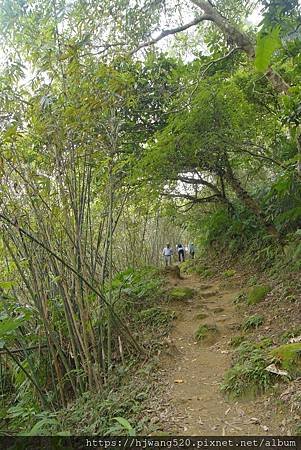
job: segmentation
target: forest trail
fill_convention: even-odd
[[[229,344],[230,338],[238,333],[237,328],[241,321],[239,314],[233,304],[233,298],[238,293],[239,289],[218,281],[205,285],[194,275],[181,280],[171,280],[172,285],[179,287],[190,287],[198,291],[193,299],[187,302],[174,302],[170,305],[177,315],[174,326],[168,338],[170,346],[170,352],[161,355],[160,361],[162,374],[165,378],[169,393],[169,406],[173,411],[172,416],[164,418],[164,411],[160,416],[164,432],[188,435],[257,435],[287,434],[285,427],[285,414],[281,407],[276,405],[272,397],[267,394],[255,399],[234,401],[225,399],[220,390],[220,384],[226,371],[230,367],[232,350]],[[197,342],[195,338],[195,333],[200,324],[206,324],[214,324],[218,327],[219,333],[214,343],[208,344]],[[197,316],[202,312],[208,316],[202,320]]]

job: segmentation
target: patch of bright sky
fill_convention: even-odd
[[[263,17],[261,13],[261,6],[260,8],[259,6],[255,8],[251,15],[250,14],[246,20],[247,23],[253,25],[258,26],[261,21]]]

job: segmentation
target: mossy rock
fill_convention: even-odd
[[[201,324],[195,334],[195,338],[199,341],[206,342],[213,342],[216,338],[219,333],[219,331],[216,325],[206,324],[202,325]]]
[[[248,305],[254,305],[260,302],[265,299],[266,295],[271,291],[271,287],[267,285],[260,285],[253,287],[249,292],[247,297],[247,301]]]
[[[202,320],[208,317],[208,314],[204,313],[200,313],[196,315],[195,318],[195,319]]]
[[[218,308],[214,308],[213,311],[215,313],[220,313],[224,311],[224,308],[220,307],[216,307]]]
[[[291,343],[289,344],[285,344],[278,347],[272,350],[271,354],[277,361],[281,366],[282,369],[287,370],[292,377],[296,378],[301,376],[301,343]]]
[[[170,300],[186,300],[190,299],[194,296],[195,292],[194,289],[186,287],[176,287],[172,289],[168,292]]]

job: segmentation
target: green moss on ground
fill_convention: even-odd
[[[168,293],[170,299],[173,300],[186,300],[190,299],[194,296],[195,292],[194,289],[186,287],[174,287],[176,288],[172,288]]]
[[[232,269],[229,269],[223,272],[223,276],[227,277],[225,278],[230,278],[234,276],[236,274],[236,270]]]
[[[254,305],[260,302],[265,299],[266,295],[271,291],[271,287],[267,285],[260,285],[253,287],[249,292],[247,297],[247,301],[248,305]]]
[[[288,343],[290,344],[285,344],[278,347],[272,350],[271,354],[276,360],[280,365],[282,369],[287,370],[290,375],[295,378],[301,376],[301,343]]]
[[[219,331],[216,325],[204,324],[205,325],[200,325],[198,329],[195,334],[195,338],[199,341],[212,341],[219,333]]]

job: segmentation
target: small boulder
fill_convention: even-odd
[[[273,356],[276,361],[276,366],[280,365],[280,368],[285,370],[294,378],[301,377],[301,343],[291,343],[280,346],[275,348],[271,351],[271,355]]]
[[[168,295],[171,300],[188,300],[192,298],[194,296],[195,292],[192,288],[186,287],[175,287],[168,291]]]

